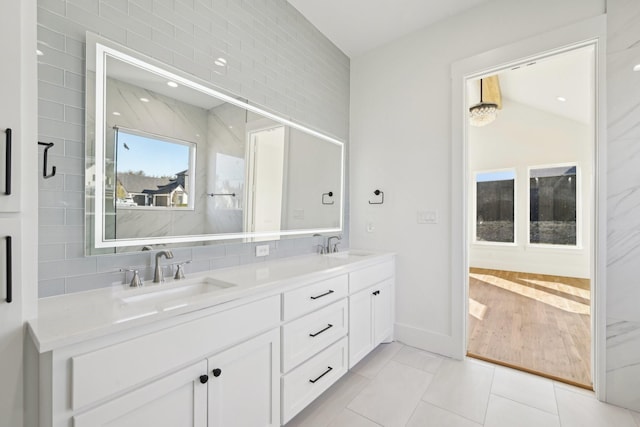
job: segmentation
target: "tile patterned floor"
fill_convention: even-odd
[[[592,392],[514,370],[472,359],[455,361],[395,342],[381,345],[308,407],[288,423],[286,427],[429,427],[539,427],[640,427],[640,413],[631,411],[597,401]]]

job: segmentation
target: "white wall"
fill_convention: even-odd
[[[454,322],[452,300],[454,290],[451,277],[451,189],[452,185],[451,148],[451,67],[454,62],[513,42],[604,13],[604,0],[543,0],[535,2],[520,0],[495,0],[414,33],[351,61],[351,126],[350,135],[351,213],[350,230],[351,246],[397,251],[396,336],[401,342],[447,355],[453,355],[459,346],[454,335]],[[433,225],[417,224],[416,215],[418,210],[438,210],[438,223]],[[385,192],[385,205],[369,205],[367,201],[377,187]],[[376,229],[371,233],[365,232],[367,223],[372,223]]]
[[[504,245],[472,243],[469,252],[469,263],[471,267],[498,269],[584,278],[590,278],[590,231],[591,227],[590,214],[592,202],[592,166],[593,138],[591,129],[588,125],[505,99],[496,121],[484,127],[468,127],[469,190],[475,187],[474,177],[476,172],[506,169],[514,169],[516,173],[515,204],[516,222],[516,245]],[[578,223],[580,238],[577,247],[569,248],[528,245],[528,223],[529,167],[550,165],[572,163],[578,165]],[[473,223],[475,219],[474,191],[469,191],[469,241],[473,242]]]

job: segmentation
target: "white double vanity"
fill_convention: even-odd
[[[158,284],[146,284],[143,288],[118,287],[56,297],[41,300],[38,319],[29,323],[28,387],[39,390],[39,398],[26,403],[36,406],[41,426],[69,427],[128,426],[283,426],[379,344],[393,339],[393,321],[395,260],[393,254],[351,251],[324,255],[308,255],[216,270]]]

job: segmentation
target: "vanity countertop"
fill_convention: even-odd
[[[267,261],[191,274],[184,280],[170,280],[161,284],[146,283],[142,288],[131,288],[125,285],[72,294],[56,296],[39,300],[38,317],[28,322],[28,328],[37,348],[41,353],[124,330],[199,311],[214,308],[222,310],[243,298],[273,295],[300,284],[309,283],[352,271],[394,256],[390,253],[354,250],[325,255],[306,255]]]

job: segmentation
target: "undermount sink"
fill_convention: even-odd
[[[365,257],[373,255],[374,253],[372,252],[360,250],[347,250],[349,251],[340,252],[336,252],[328,254],[325,255],[329,257],[340,258],[342,258]]]
[[[128,304],[141,302],[145,302],[169,299],[189,298],[193,296],[204,295],[237,286],[235,284],[206,277],[194,281],[190,281],[185,284],[157,285],[147,288],[143,288],[146,292],[142,293],[136,292],[136,295],[125,296],[120,298],[121,301]]]

